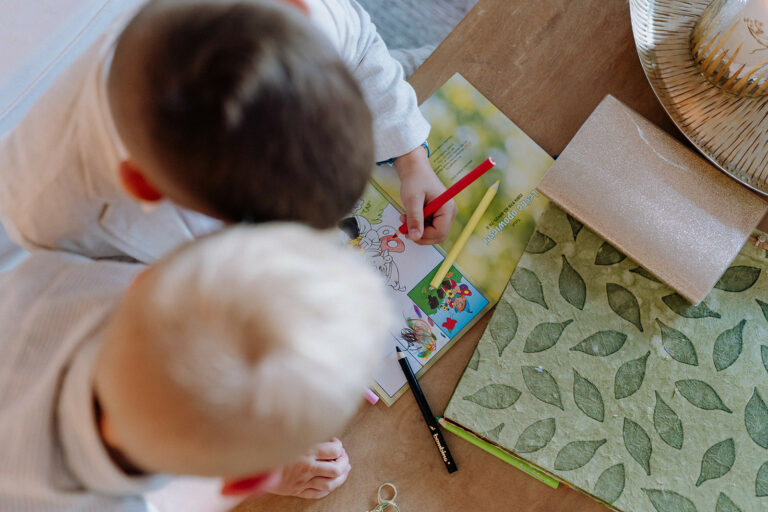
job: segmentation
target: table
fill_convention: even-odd
[[[422,102],[458,71],[550,154],[559,154],[603,97],[610,93],[679,139],[684,140],[655,97],[645,77],[635,52],[627,0],[480,0],[477,5],[410,80]],[[365,405],[342,438],[354,467],[346,484],[326,498],[318,501],[266,496],[237,508],[237,512],[282,511],[363,512],[374,507],[376,490],[381,483],[392,482],[399,488],[398,502],[403,512],[473,511],[486,512],[521,510],[528,512],[595,512],[609,510],[585,495],[562,486],[556,491],[446,432],[446,438],[460,470],[452,475],[447,474],[424,425],[423,420],[411,394],[406,394],[393,407]],[[420,381],[434,411],[442,412],[489,318],[486,314]]]

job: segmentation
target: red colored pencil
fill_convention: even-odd
[[[492,158],[488,157],[487,159],[441,194],[426,205],[424,209],[424,218],[426,219],[437,211],[442,206],[449,201],[469,185],[493,167],[495,163]],[[403,223],[399,228],[400,233],[405,234],[408,232],[407,224]]]

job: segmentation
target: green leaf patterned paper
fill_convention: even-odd
[[[768,348],[768,261],[763,250],[747,243],[709,295],[700,304],[692,304],[553,204],[544,213],[536,229],[541,234],[525,253],[445,411],[445,416],[621,512],[768,512]]]

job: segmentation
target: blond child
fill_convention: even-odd
[[[445,237],[456,210],[451,203],[437,214],[433,226],[423,227],[422,205],[444,190],[421,148],[430,128],[417,109],[416,98],[363,9],[351,0],[151,0],[126,24],[119,21],[62,74],[17,128],[0,142],[0,218],[14,241],[29,249],[59,248],[94,257],[127,256],[150,263],[183,242],[221,227],[221,222],[296,220],[318,227],[331,227],[353,206],[369,176],[373,162],[393,158],[402,182],[402,197],[409,220],[409,237],[422,243],[434,243]]]
[[[0,321],[4,327],[0,348],[0,510],[49,511],[147,511],[140,493],[164,484],[170,474],[226,477],[225,493],[245,495],[265,490],[304,497],[320,498],[345,481],[350,465],[340,441],[333,440],[361,403],[361,390],[370,378],[392,316],[379,279],[360,259],[310,229],[285,223],[227,229],[186,246],[145,270],[145,265],[110,261],[93,261],[68,253],[39,251],[0,278]]]

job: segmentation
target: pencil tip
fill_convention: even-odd
[[[401,347],[396,347],[396,349],[397,353],[401,353],[402,352],[400,348]]]
[[[500,180],[497,180],[492,186],[491,188],[497,189],[499,188]]]

